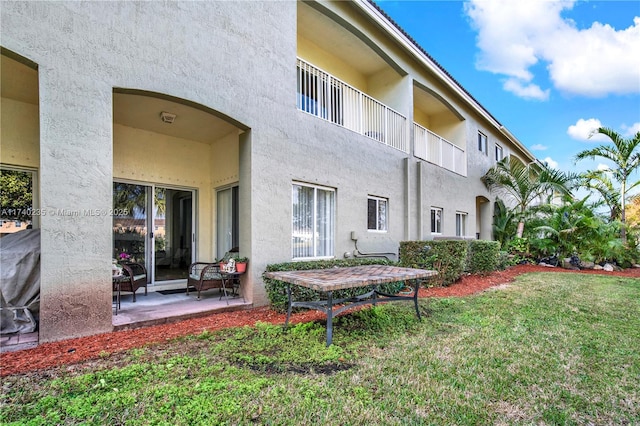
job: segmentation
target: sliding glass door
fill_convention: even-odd
[[[187,279],[189,264],[193,261],[195,252],[194,205],[195,199],[193,190],[171,188],[160,186],[119,182],[115,182],[113,191],[114,203],[113,230],[114,258],[130,260],[145,265],[148,271],[151,283]]]
[[[188,269],[193,257],[194,234],[193,229],[193,191],[156,187],[154,195],[155,204],[154,209],[154,273],[156,281],[163,281],[179,279],[186,279],[188,275]]]

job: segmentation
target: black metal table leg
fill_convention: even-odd
[[[292,311],[292,300],[291,285],[287,283],[287,289],[288,303],[287,312],[284,329],[285,327],[285,330],[288,326],[288,324]]]
[[[418,299],[418,294],[420,285],[419,280],[414,280],[414,296],[413,298],[417,316],[419,320],[420,322],[421,320],[421,315],[419,310]]]
[[[327,313],[326,311],[327,319],[327,334],[326,347],[330,346],[332,343],[332,325],[333,313],[333,309],[332,290],[326,293],[328,298],[327,301]]]

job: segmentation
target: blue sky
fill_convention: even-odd
[[[584,161],[574,164],[573,158],[577,152],[605,143],[608,139],[588,138],[589,131],[600,126],[609,127],[628,138],[640,130],[640,1],[559,1],[547,0],[395,1],[377,0],[377,4],[413,38],[535,155],[553,167],[566,171],[578,171],[603,167],[604,161]]]

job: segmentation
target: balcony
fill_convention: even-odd
[[[298,58],[297,65],[297,108],[308,113],[366,136],[381,143],[404,152],[409,153],[409,140],[407,128],[407,119],[396,111],[333,76]]]
[[[467,173],[465,151],[459,147],[450,142],[433,132],[413,122],[415,147],[414,154],[416,157],[434,164],[466,177]]]

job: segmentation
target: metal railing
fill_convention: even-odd
[[[419,158],[432,163],[466,177],[467,172],[465,151],[457,146],[431,131],[416,123],[413,123],[415,148],[414,146],[414,155]]]
[[[301,110],[349,129],[369,137],[381,143],[405,152],[409,152],[409,142],[407,120],[404,116],[373,98],[365,94],[346,83],[298,58],[297,65],[297,108]]]

